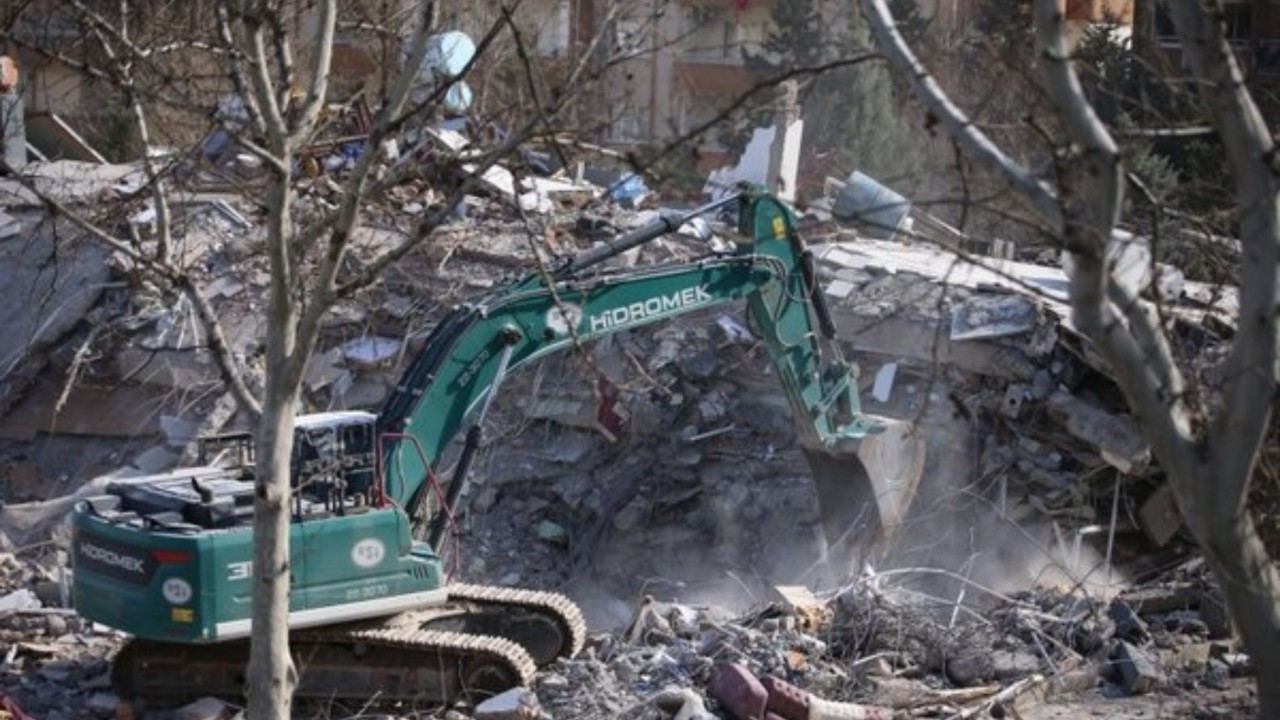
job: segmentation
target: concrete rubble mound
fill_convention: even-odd
[[[386,709],[390,717],[511,718],[679,718],[683,720],[774,718],[805,720],[928,717],[1038,717],[1039,709],[1087,698],[1096,705],[1108,697],[1144,695],[1174,717],[1235,717],[1253,702],[1249,660],[1222,623],[1221,600],[1196,563],[1188,563],[1155,582],[1121,592],[1109,600],[1077,590],[1045,588],[1003,594],[972,583],[962,603],[918,591],[923,571],[869,572],[839,590],[815,593],[799,586],[780,586],[745,610],[641,598],[624,627],[594,635],[582,655],[556,663],[528,689],[518,689],[470,707]],[[121,705],[110,689],[110,655],[124,639],[117,633],[89,626],[67,609],[61,552],[48,545],[0,555],[0,693],[32,718],[120,717]],[[143,710],[143,717],[228,718],[237,712],[231,701],[206,698],[179,710]]]
[[[802,232],[817,238],[817,269],[841,336],[861,366],[860,391],[869,412],[917,421],[930,449],[924,480],[896,541],[840,587],[823,587],[817,571],[818,509],[781,388],[743,312],[722,308],[606,338],[577,354],[549,358],[511,378],[495,402],[489,438],[474,464],[453,565],[469,581],[563,590],[582,605],[597,632],[580,657],[561,661],[525,687],[461,708],[388,708],[394,717],[762,719],[1035,717],[1045,705],[1078,702],[1084,715],[1110,697],[1138,698],[1167,717],[1234,717],[1252,704],[1249,660],[1234,639],[1223,601],[1192,550],[1170,492],[1106,365],[1070,325],[1061,264],[990,258],[962,261],[940,244],[870,239],[817,212],[802,217]],[[192,460],[197,436],[249,428],[223,383],[195,307],[169,290],[128,283],[134,267],[45,215],[37,200],[14,189],[0,244],[0,444],[0,694],[0,711],[52,720],[127,715],[110,688],[110,657],[123,638],[85,623],[70,610],[65,515],[73,503],[114,478],[157,472]],[[663,198],[625,174],[627,192],[571,174],[495,165],[457,206],[443,208],[438,186],[474,171],[469,137],[432,129],[400,143],[429,169],[393,187],[357,233],[348,261],[355,272],[404,240],[428,212],[447,210],[448,220],[365,292],[341,300],[329,315],[302,385],[306,410],[376,409],[433,326],[451,306],[655,218]],[[183,242],[176,248],[223,327],[231,353],[248,367],[250,390],[260,389],[267,273],[257,207],[214,183],[227,174],[199,178],[175,211]],[[1182,280],[1159,286],[1193,372],[1212,374],[1236,316],[1233,291]],[[31,169],[70,204],[133,196],[141,185],[137,168],[59,163]],[[631,251],[613,262],[640,265],[690,259],[729,246],[728,228],[713,219]],[[341,172],[358,148],[317,150],[299,173],[302,214],[333,205]],[[158,717],[229,718],[238,712],[229,699],[207,699]],[[1280,528],[1280,492],[1257,509]],[[309,708],[335,717],[359,714],[362,708]],[[127,219],[146,238],[146,210]]]

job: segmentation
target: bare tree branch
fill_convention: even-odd
[[[228,0],[220,0],[216,9],[219,36],[227,50],[230,75],[236,90],[237,97],[241,98],[252,126],[258,134],[265,135],[266,131],[265,120],[255,95],[251,90],[252,83],[245,68],[243,52],[237,48],[232,28]]]
[[[1069,202],[1061,217],[1066,247],[1074,259],[1070,287],[1073,318],[1082,331],[1096,342],[1119,378],[1134,411],[1142,420],[1150,441],[1162,450],[1159,456],[1167,462],[1195,463],[1191,455],[1192,427],[1182,396],[1183,381],[1169,346],[1150,314],[1118,283],[1107,259],[1107,247],[1118,240],[1115,236],[1125,184],[1118,146],[1087,100],[1069,59],[1062,11],[1053,0],[1033,0],[1033,13],[1045,90],[1079,155],[1067,160],[1081,170],[1071,178],[1075,186],[1063,190]]]
[[[262,406],[246,383],[242,366],[234,357],[219,318],[209,302],[200,291],[188,273],[182,272],[175,279],[175,283],[186,295],[191,302],[201,320],[208,337],[209,348],[215,355],[222,370],[223,379],[229,386],[240,407],[256,419],[262,415]]]
[[[315,63],[313,74],[296,127],[295,142],[300,144],[310,133],[326,100],[330,70],[337,13],[336,0],[322,0],[321,5],[320,27],[318,33]]]
[[[1210,20],[1202,4],[1194,0],[1170,0],[1169,6],[1186,54],[1234,171],[1241,238],[1244,254],[1241,270],[1239,332],[1225,367],[1224,410],[1216,418],[1210,429],[1215,462],[1229,481],[1220,490],[1222,503],[1240,512],[1247,496],[1247,486],[1257,451],[1270,420],[1270,408],[1275,399],[1279,332],[1276,319],[1280,301],[1280,290],[1277,286],[1277,265],[1280,261],[1280,195],[1277,191],[1276,146],[1257,107],[1247,91],[1240,68],[1218,22]]]

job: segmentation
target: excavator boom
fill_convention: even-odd
[[[414,509],[423,507],[426,482],[445,447],[469,421],[471,426],[446,506],[451,509],[479,437],[479,416],[506,375],[533,360],[613,334],[730,302],[745,300],[755,328],[761,335],[792,408],[797,437],[811,463],[831,562],[846,568],[892,533],[917,487],[923,467],[924,447],[910,423],[864,415],[858,398],[855,367],[844,360],[824,295],[817,284],[813,258],[796,231],[790,209],[773,197],[757,194],[731,198],[698,208],[685,215],[664,218],[566,261],[552,272],[536,275],[453,312],[430,334],[425,349],[403,375],[379,417],[379,427],[390,434],[381,463],[392,499]],[[710,255],[693,262],[652,267],[597,271],[592,269],[635,246],[678,229],[689,218],[732,203],[739,202],[739,242],[734,252]],[[441,540],[447,511],[436,516],[430,540],[435,547]]]

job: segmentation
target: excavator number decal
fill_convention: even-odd
[[[349,601],[372,600],[390,595],[390,587],[386,584],[375,584],[347,590],[344,597],[345,601]]]
[[[252,561],[245,561],[243,562],[237,562],[229,563],[227,567],[228,571],[228,575],[227,580],[232,581],[251,579],[253,567]]]
[[[351,559],[356,566],[363,568],[373,568],[382,563],[386,553],[385,545],[379,540],[374,538],[369,538],[357,542],[353,547],[351,553]]]

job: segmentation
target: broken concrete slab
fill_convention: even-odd
[[[953,308],[951,315],[950,339],[955,340],[977,340],[1003,337],[1031,332],[1039,325],[1040,319],[1035,302],[1021,295],[1008,294],[1004,295],[977,295],[965,300]]]
[[[924,367],[951,366],[958,370],[982,376],[1027,382],[1034,376],[1036,366],[1022,349],[995,342],[962,342],[950,340],[937,318],[914,316],[908,313],[890,313],[886,315],[866,315],[859,306],[843,303],[832,303],[832,314],[841,332],[855,350],[913,362]]]
[[[666,688],[655,695],[653,699],[654,704],[670,715],[672,720],[718,720],[718,717],[707,710],[702,697],[696,692],[688,688]]]
[[[883,365],[877,370],[873,384],[871,393],[873,398],[880,403],[885,403],[889,402],[896,374],[899,364],[890,362]]]
[[[51,526],[62,522],[66,516],[77,502],[91,496],[102,494],[109,483],[117,479],[137,475],[136,471],[126,469],[115,473],[97,478],[80,486],[73,494],[45,501],[17,504],[6,504],[0,507],[0,531],[14,543],[24,544],[35,538],[43,539],[48,538]]]
[[[345,371],[341,365],[344,355],[343,348],[335,347],[322,352],[314,353],[309,359],[304,375],[304,384],[312,391],[322,390],[337,381]]]
[[[22,225],[20,221],[8,213],[0,212],[0,239],[4,239],[16,236],[22,231]]]
[[[174,467],[181,454],[165,447],[153,447],[136,456],[131,462],[134,467],[147,474],[155,474]]]
[[[0,598],[0,613],[8,613],[23,610],[41,607],[41,602],[32,591],[26,588],[20,588],[6,594]]]
[[[24,179],[0,178],[0,197],[6,207],[41,206],[43,201],[38,193],[68,204],[100,202],[105,193],[131,194],[146,184],[144,169],[135,164],[106,164],[68,160],[57,160],[49,162],[32,163],[23,168]],[[36,189],[34,193],[28,183]]]
[[[1151,452],[1136,421],[1132,417],[1116,415],[1063,391],[1057,391],[1049,396],[1046,405],[1050,412],[1073,436],[1098,448],[1103,459],[1126,474],[1132,474],[1143,471],[1150,464]]]
[[[42,379],[12,411],[0,418],[0,439],[31,441],[37,434],[48,433],[125,438],[156,435],[159,431],[158,415],[165,408],[166,394],[153,389],[134,386],[99,387],[82,385],[68,395],[60,407],[58,400],[63,389],[51,379]]]
[[[1199,607],[1203,594],[1198,584],[1190,582],[1176,582],[1128,589],[1119,594],[1118,598],[1142,615],[1195,608]]]
[[[230,274],[220,276],[203,287],[201,294],[207,298],[229,298],[237,296],[244,291],[245,287],[243,283],[235,276]]]
[[[1214,657],[1217,644],[1209,642],[1201,642],[1182,645],[1171,648],[1158,648],[1156,652],[1161,669],[1168,671],[1190,668],[1201,668],[1209,663],[1210,659]]]
[[[173,349],[158,343],[152,347],[128,346],[119,349],[111,359],[112,367],[119,376],[130,378],[132,382],[163,390],[196,388],[218,382],[221,377],[215,359],[206,351],[197,347],[201,342],[197,336],[189,335],[179,343],[191,345],[182,349]]]
[[[580,184],[557,179],[534,176],[525,179],[524,185],[541,197],[545,197],[554,201],[566,201],[576,205],[582,205],[598,197],[602,193],[601,189],[589,184]]]
[[[1123,687],[1132,694],[1144,694],[1152,692],[1165,682],[1166,678],[1160,667],[1158,658],[1155,654],[1135,646],[1127,642],[1122,641],[1117,644],[1115,652],[1115,662]]]
[[[456,153],[462,151],[471,143],[463,133],[444,128],[424,127],[423,131],[427,137],[444,150],[450,151]]]
[[[535,720],[543,714],[536,695],[527,688],[516,687],[482,701],[474,708],[473,717],[477,720]]]
[[[368,368],[377,367],[388,363],[395,359],[401,352],[403,344],[399,339],[386,337],[372,336],[351,341],[342,346],[342,352],[345,359],[355,365]]]
[[[24,361],[38,356],[47,346],[70,332],[86,315],[111,283],[106,251],[92,241],[75,239],[75,232],[59,223],[45,219],[27,233],[22,242],[9,241],[0,244],[0,376],[15,379],[34,375],[35,368],[24,369]],[[25,385],[25,381],[3,388],[9,392],[20,391]],[[0,396],[0,408],[7,406],[10,398]]]
[[[508,170],[498,165],[491,165],[476,177],[481,185],[508,202],[515,202],[517,197],[515,176]],[[474,164],[463,164],[463,171],[475,174],[480,167]]]
[[[801,585],[776,585],[772,588],[787,611],[796,616],[798,627],[807,632],[816,632],[829,622],[832,616],[832,612],[827,603],[819,599],[808,587]]]
[[[200,423],[169,414],[161,414],[159,421],[160,427],[166,438],[169,445],[175,447],[183,447],[197,439],[200,428]]]

